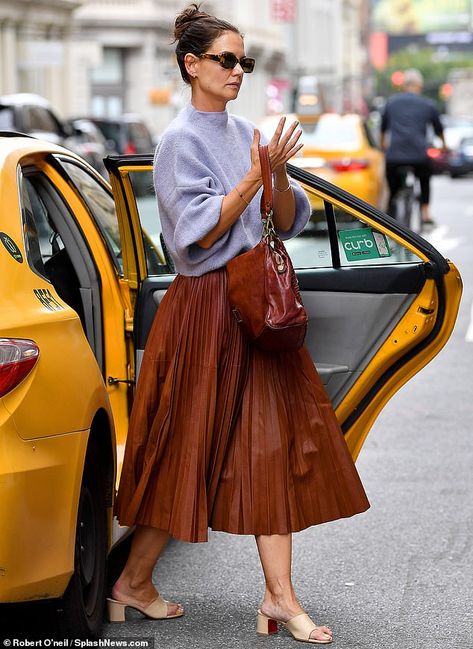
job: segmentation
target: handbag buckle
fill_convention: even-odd
[[[264,218],[262,214],[263,228],[263,238],[270,238],[277,235],[276,234],[272,218],[273,214],[272,209],[264,215]]]

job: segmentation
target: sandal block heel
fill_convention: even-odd
[[[257,615],[257,625],[256,632],[261,635],[272,635],[278,633],[278,626],[277,621],[273,619],[266,616],[258,610]]]
[[[108,618],[110,622],[125,622],[125,614],[126,604],[107,598],[107,602]]]

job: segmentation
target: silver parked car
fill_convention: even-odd
[[[57,115],[47,100],[39,95],[28,93],[19,93],[8,95],[0,96],[0,131],[13,131],[34,136],[52,143],[62,145],[76,152],[76,144],[72,130]]]

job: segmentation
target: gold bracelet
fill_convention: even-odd
[[[245,202],[248,207],[250,204],[244,197],[239,190],[238,190],[237,187],[234,188],[237,193],[241,199]]]
[[[280,193],[283,193],[291,189],[291,185],[289,181],[288,182],[288,186],[284,189],[280,189],[275,186],[275,185],[273,186],[274,190]]]

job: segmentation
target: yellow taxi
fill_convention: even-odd
[[[376,145],[374,138],[368,126],[359,114],[323,113],[319,115],[301,115],[291,114],[286,117],[288,124],[297,118],[302,130],[301,141],[304,145],[301,155],[291,161],[295,166],[313,173],[364,200],[374,206],[382,209],[386,201],[386,186],[384,174],[384,154]],[[266,137],[270,137],[273,133],[280,116],[265,117],[260,126]],[[314,210],[323,209],[320,201],[314,200],[312,206]]]
[[[163,242],[151,179],[152,155],[117,156],[106,159],[111,185],[76,155],[57,146],[18,134],[0,132],[0,625],[21,623],[13,638],[23,635],[31,617],[21,619],[24,602],[49,606],[38,618],[50,637],[99,638],[106,590],[106,564],[109,553],[128,530],[119,527],[113,517],[113,501],[119,477],[136,378],[153,317],[176,274]],[[351,453],[356,458],[375,419],[393,394],[436,355],[449,338],[455,322],[462,289],[459,271],[430,244],[367,203],[299,167],[289,165],[289,173],[323,206],[327,227],[322,236],[293,238],[289,245],[310,322],[306,342],[332,401]],[[135,195],[135,187],[149,187],[148,195]],[[344,228],[347,213],[358,227]]]

